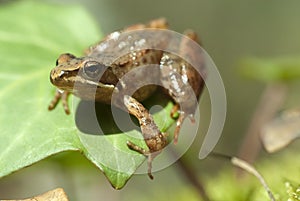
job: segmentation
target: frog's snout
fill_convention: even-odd
[[[55,86],[63,90],[66,90],[73,87],[73,82],[72,82],[69,74],[70,72],[59,68],[55,68],[51,70],[50,75],[50,82]]]
[[[57,86],[57,84],[61,81],[64,74],[64,71],[63,71],[55,68],[51,70],[50,75],[50,80],[53,85]]]
[[[50,73],[50,81],[54,86],[56,82],[56,77],[55,74],[56,74],[55,71],[57,70],[53,69],[52,69]]]
[[[49,76],[50,79],[50,81],[53,85],[54,83],[54,79],[52,75],[53,75],[53,73],[54,69],[52,69],[50,73],[50,78]]]

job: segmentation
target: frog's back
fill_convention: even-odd
[[[149,73],[149,68],[137,68],[139,67],[146,66],[150,67],[154,64],[159,65],[161,58],[163,54],[163,50],[168,43],[167,36],[168,38],[167,32],[157,32],[157,28],[166,29],[167,25],[165,19],[163,19],[153,21],[146,25],[140,24],[129,27],[121,31],[113,32],[96,45],[89,48],[87,52],[87,56],[92,58],[100,63],[110,67],[116,77],[120,79],[129,72],[131,71],[130,75],[132,79],[125,82],[124,84],[126,88],[131,89],[135,88],[139,85],[139,89],[135,91],[133,98],[134,97],[140,101],[144,100],[152,94],[155,90],[157,86],[151,85],[143,86],[143,82],[145,83],[148,81],[159,79],[160,73],[158,68],[151,68],[151,73]]]

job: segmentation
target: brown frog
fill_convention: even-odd
[[[167,144],[166,133],[160,132],[151,115],[148,111],[140,102],[152,95],[156,89],[156,85],[150,85],[144,86],[134,92],[132,96],[126,93],[126,88],[130,88],[136,80],[132,80],[126,83],[122,81],[122,77],[132,70],[148,64],[157,64],[160,68],[155,68],[149,73],[143,71],[139,71],[134,75],[132,79],[144,79],[145,77],[158,80],[161,86],[163,86],[176,104],[171,112],[172,118],[178,110],[179,114],[174,135],[174,143],[177,143],[178,136],[180,128],[185,118],[189,116],[193,120],[193,115],[197,106],[194,102],[190,101],[192,96],[199,97],[202,91],[204,85],[204,81],[198,72],[188,63],[178,56],[168,52],[164,52],[163,49],[169,43],[167,33],[158,37],[153,34],[148,34],[149,39],[143,33],[131,34],[138,30],[148,30],[152,31],[159,30],[166,30],[168,26],[165,19],[157,19],[145,24],[139,24],[128,27],[123,30],[114,32],[106,37],[97,44],[87,49],[85,57],[77,57],[68,53],[60,55],[56,63],[56,67],[50,72],[50,80],[58,89],[54,98],[49,106],[49,110],[54,109],[61,98],[65,113],[70,113],[67,101],[68,95],[71,93],[85,100],[93,100],[109,104],[113,104],[127,111],[136,117],[139,121],[142,133],[149,150],[146,150],[129,141],[127,143],[129,148],[142,154],[148,158],[148,175],[152,180],[151,165],[154,157],[158,155]],[[185,34],[187,37],[173,46],[177,46],[184,55],[189,55],[195,62],[204,67],[204,62],[202,57],[189,49],[188,38],[197,41],[197,37],[194,32],[190,31]],[[119,94],[117,101],[112,102],[112,96],[114,92]],[[149,48],[149,43],[154,46],[159,48],[153,49]],[[187,89],[192,89],[192,93],[187,93]],[[186,105],[182,109],[181,105]],[[147,49],[144,48],[146,43]]]

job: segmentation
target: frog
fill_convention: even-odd
[[[136,80],[132,80],[128,83],[122,83],[122,77],[134,69],[141,69],[141,66],[149,64],[156,64],[160,66],[146,76],[158,80],[163,88],[163,93],[167,93],[175,104],[170,113],[171,117],[176,119],[176,125],[174,133],[174,143],[177,144],[180,129],[185,119],[188,117],[194,122],[193,116],[197,105],[188,102],[192,93],[185,93],[186,88],[191,88],[195,96],[199,99],[204,87],[204,79],[192,65],[177,55],[162,50],[168,43],[168,36],[161,36],[159,40],[154,39],[150,42],[161,44],[161,49],[143,49],[142,47],[124,54],[122,52],[122,48],[129,45],[147,43],[143,35],[132,36],[130,32],[138,30],[168,30],[168,24],[165,18],[159,18],[144,24],[137,24],[129,26],[121,30],[113,32],[97,43],[86,50],[84,57],[78,57],[69,53],[64,53],[59,56],[56,62],[56,66],[50,71],[50,81],[57,89],[55,95],[48,108],[49,110],[53,110],[61,99],[65,113],[70,115],[70,110],[68,104],[68,96],[72,94],[84,100],[92,100],[106,104],[112,104],[122,109],[127,111],[138,119],[140,128],[144,139],[148,149],[143,148],[130,141],[127,141],[128,148],[143,155],[147,158],[148,166],[148,176],[153,180],[152,169],[152,164],[153,160],[168,145],[168,133],[160,131],[152,116],[142,103],[146,99],[156,92],[158,87],[154,85],[149,85],[141,87],[131,95],[124,92],[121,93],[122,89],[130,88]],[[200,66],[205,66],[204,59],[190,50],[187,41],[191,40],[199,44],[198,35],[193,31],[189,30],[185,32],[185,38],[178,45],[180,49],[184,54],[188,54],[198,62]],[[112,102],[112,96],[115,91],[122,95],[116,101]],[[119,38],[123,33],[129,33],[125,39]],[[187,106],[184,109],[180,107],[183,104]],[[116,58],[116,54],[122,55]],[[132,39],[130,43],[126,40]],[[143,70],[139,73],[143,74]]]

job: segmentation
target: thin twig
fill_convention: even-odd
[[[234,166],[238,167],[247,172],[255,176],[260,182],[267,192],[271,201],[276,201],[273,194],[272,193],[266,182],[263,177],[252,165],[245,161],[236,157],[232,157],[224,154],[214,152],[210,154],[215,157],[224,158],[231,161],[231,162]]]
[[[231,163],[236,166],[244,170],[258,178],[258,179],[263,186],[267,192],[271,201],[276,201],[274,196],[271,191],[266,182],[262,176],[255,168],[245,161],[240,159],[236,157],[232,157],[231,159]]]

